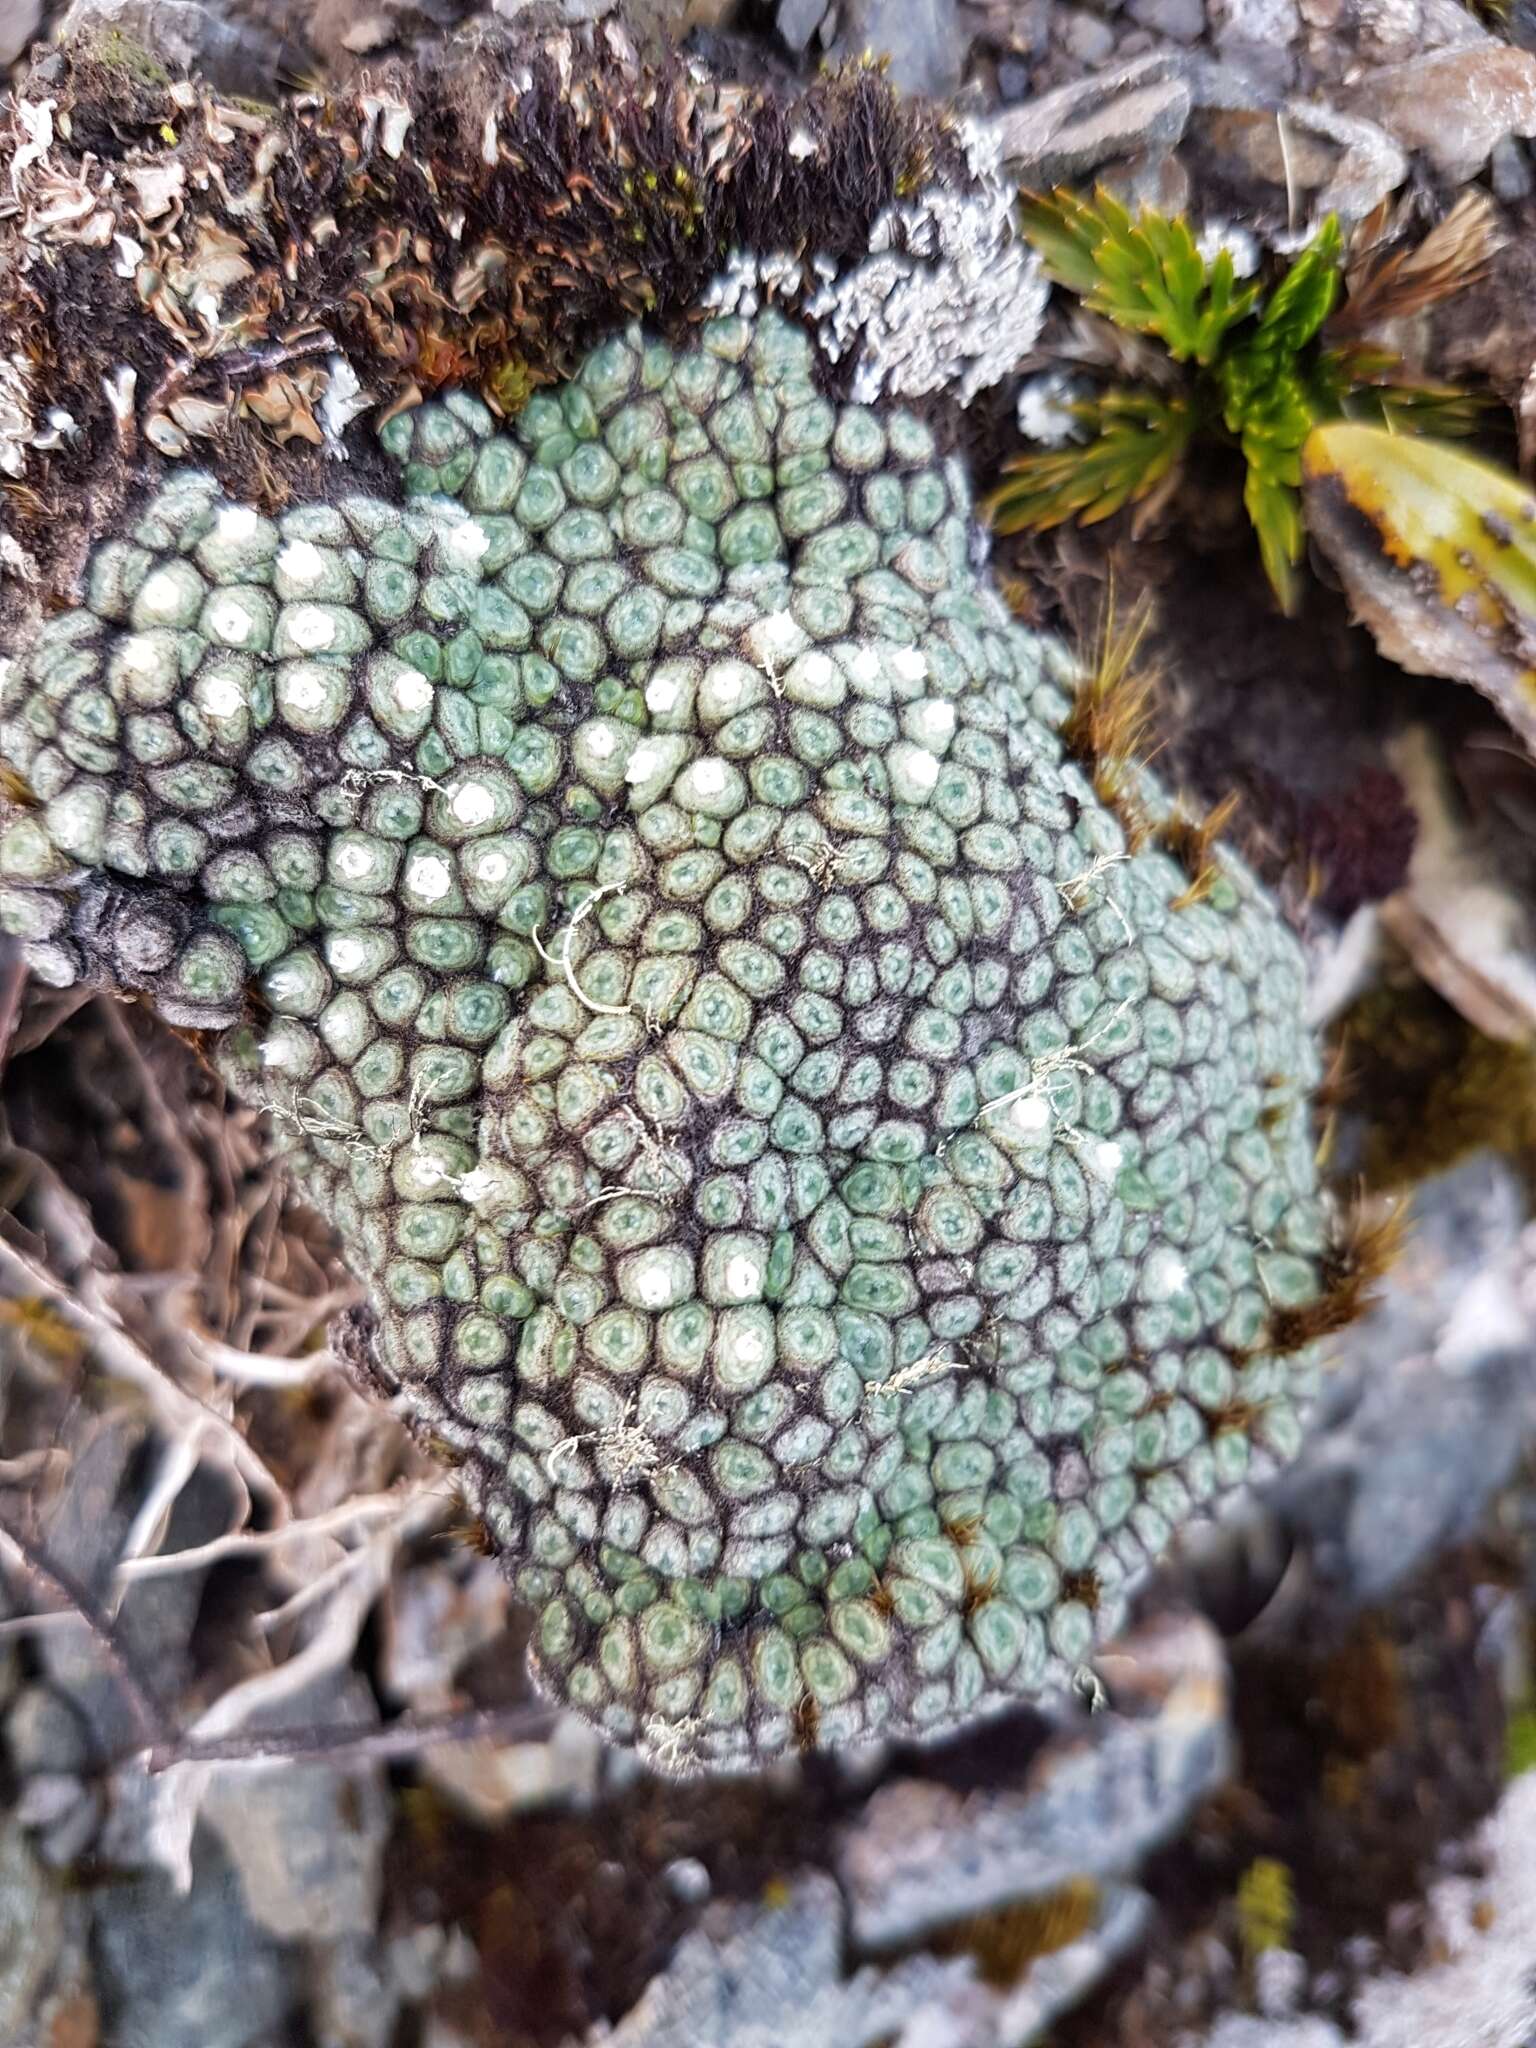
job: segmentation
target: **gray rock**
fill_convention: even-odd
[[[57,1891],[33,1853],[21,1827],[14,1820],[0,1824],[0,2041],[20,2042],[28,2038],[32,2009],[54,1966],[63,1941],[63,1916]]]
[[[1080,63],[1087,65],[1098,65],[1108,58],[1115,45],[1114,30],[1098,16],[1084,8],[1063,7],[1059,8],[1053,32],[1059,46]]]
[[[960,82],[965,51],[954,0],[849,0],[832,57],[856,57],[866,50],[889,57],[889,77],[901,91],[942,97],[954,92]]]
[[[329,1945],[315,1957],[311,1972],[311,2005],[307,2019],[317,2048],[389,2048],[400,2012],[401,1996],[390,1971],[387,1950],[373,1937],[351,1936]]]
[[[41,31],[43,10],[41,0],[0,0],[0,66],[8,66],[18,59]]]
[[[214,1837],[200,1830],[193,1847],[193,1886],[183,1895],[159,1872],[104,1887],[95,1894],[94,1952],[104,2041],[167,2048],[256,2048],[276,2035],[299,2001],[298,1975],[292,1955],[253,1924],[244,1909],[239,1882]]]
[[[349,1933],[372,1933],[377,1923],[383,1852],[389,1829],[389,1803],[381,1769],[369,1765],[349,1770],[286,1764],[221,1773],[214,1779],[203,1805],[205,1821],[219,1834],[239,1876],[251,1918],[276,1936],[330,1941]],[[367,1726],[377,1718],[372,1696],[362,1679],[324,1680],[284,1702],[280,1716],[283,1725]],[[254,1716],[248,1726],[259,1730],[264,1717]]]
[[[775,20],[778,35],[789,50],[797,56],[804,54],[826,13],[828,0],[780,0]]]
[[[611,2031],[588,2037],[616,2048],[827,2048],[872,2048],[895,2040],[928,2007],[940,2013],[971,1994],[985,2001],[970,1961],[913,1958],[886,1972],[866,1967],[845,1981],[842,1975],[842,1908],[836,1883],[818,1872],[799,1879],[787,1903],[770,1909],[724,1905],[709,1909],[638,2003]],[[972,2030],[960,2037],[980,2048],[993,2037]]]
[[[1129,0],[1126,13],[1141,26],[1173,40],[1185,43],[1195,43],[1204,34],[1206,23],[1204,0]]]
[[[1282,50],[1289,49],[1300,33],[1300,15],[1294,0],[1212,0],[1212,24],[1218,46],[1231,42],[1251,46],[1264,46]]]
[[[1223,1652],[1211,1629],[1191,1616],[1174,1616],[1125,1640],[1112,1662],[1126,1667],[1126,1686],[1153,1676],[1165,1690],[1154,1712],[1142,1720],[1108,1710],[1046,1744],[1022,1790],[962,1792],[934,1779],[895,1779],[875,1793],[840,1838],[835,1865],[848,1901],[853,1938],[865,1948],[906,1946],[954,1920],[1055,1891],[1074,1877],[1100,1878],[1133,1870],[1145,1853],[1176,1831],[1197,1804],[1226,1779],[1231,1763]]]
[[[1505,204],[1516,205],[1529,198],[1536,187],[1528,152],[1518,140],[1508,136],[1497,143],[1490,156],[1490,179],[1496,196]]]
[[[51,1686],[35,1683],[24,1688],[15,1701],[5,1722],[4,1737],[13,1770],[20,1778],[42,1773],[82,1771],[90,1759],[91,1744],[71,1701]]]
[[[1330,177],[1310,201],[1310,210],[1318,221],[1335,212],[1346,225],[1365,218],[1378,204],[1405,181],[1409,168],[1406,155],[1377,124],[1318,103],[1294,98],[1286,103],[1285,116],[1292,129],[1339,146],[1341,150]]]
[[[271,17],[248,13],[230,19],[227,9],[206,7],[193,0],[73,0],[54,33],[62,38],[110,26],[155,55],[172,70],[199,71],[222,91],[269,96],[281,71],[302,68],[306,55],[269,25]]]
[[[1451,1544],[1475,1533],[1536,1432],[1536,1231],[1521,1228],[1522,1198],[1509,1168],[1485,1155],[1426,1185],[1414,1195],[1414,1232],[1373,1316],[1348,1333],[1309,1447],[1267,1495],[1268,1505],[1309,1544],[1316,1580],[1346,1608],[1374,1605]]]
[[[1047,186],[1076,179],[1111,161],[1143,150],[1172,148],[1182,137],[1191,112],[1192,99],[1186,60],[1172,52],[1138,59],[1001,112],[994,124],[1008,168],[1022,184]]]
[[[1536,136],[1536,54],[1489,41],[1481,45],[1444,49],[1368,73],[1348,92],[1346,106],[1386,130],[1405,150],[1422,153],[1439,175],[1451,183],[1462,183],[1481,172],[1498,142],[1510,136]]]

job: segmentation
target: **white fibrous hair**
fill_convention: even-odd
[[[1050,288],[1037,257],[1017,231],[1014,191],[1001,174],[1000,143],[990,132],[970,126],[961,133],[974,183],[965,191],[941,182],[889,208],[873,226],[870,256],[849,273],[826,282],[804,308],[817,323],[822,349],[835,360],[851,354],[855,361],[853,397],[866,404],[882,395],[912,398],[944,389],[963,405],[1010,374],[1040,332]]]

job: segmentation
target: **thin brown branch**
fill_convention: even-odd
[[[418,1718],[406,1717],[373,1729],[296,1727],[163,1742],[150,1751],[147,1768],[153,1775],[186,1764],[209,1765],[266,1762],[342,1764],[409,1758],[441,1744],[483,1741],[506,1743],[546,1736],[557,1717],[553,1708],[525,1703],[515,1706],[468,1710]]]

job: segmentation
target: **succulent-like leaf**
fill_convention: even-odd
[[[1054,280],[1079,296],[1089,308],[1129,330],[1157,336],[1176,360],[1213,361],[1228,329],[1251,314],[1260,296],[1257,286],[1238,287],[1229,254],[1223,250],[1208,267],[1182,217],[1171,218],[1144,208],[1137,218],[1101,187],[1090,200],[1062,188],[1050,195],[1027,195],[1022,204],[1022,226]]]
[[[1337,217],[1329,215],[1311,242],[1300,253],[1272,292],[1259,321],[1255,337],[1257,347],[1292,357],[1314,339],[1334,307],[1339,293],[1342,237]]]
[[[1047,529],[1073,518],[1090,525],[1146,498],[1158,486],[1169,482],[1186,452],[1198,419],[1188,399],[1145,392],[1109,391],[1100,398],[1071,408],[1090,433],[1088,441],[1045,453],[1023,455],[1006,464],[1005,479],[986,502],[994,527],[1002,533]]]
[[[1307,526],[1338,569],[1357,613],[1371,629],[1385,655],[1412,673],[1444,675],[1470,683],[1490,696],[1528,745],[1536,749],[1536,494],[1514,473],[1432,441],[1352,422],[1335,422],[1314,430],[1302,450]]]

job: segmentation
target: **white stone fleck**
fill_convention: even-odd
[[[326,954],[329,965],[339,974],[353,973],[361,969],[366,960],[367,952],[363,941],[353,935],[341,934],[328,937],[326,944]]]
[[[307,651],[315,651],[332,645],[336,637],[337,627],[335,617],[317,605],[298,605],[289,613],[287,622],[290,635],[296,645]]]
[[[616,743],[613,733],[607,726],[599,724],[592,726],[587,735],[587,745],[590,752],[599,759],[605,759],[614,752]]]
[[[474,871],[478,880],[493,885],[505,881],[510,871],[510,862],[507,855],[499,849],[493,848],[480,854],[475,863]]]
[[[336,855],[337,867],[348,879],[359,880],[368,875],[373,868],[373,861],[366,847],[354,842],[343,845]]]
[[[451,874],[447,864],[440,856],[433,854],[419,854],[410,863],[407,874],[407,885],[419,899],[431,902],[439,901],[448,894],[452,885]]]
[[[670,712],[676,705],[680,688],[674,679],[664,676],[655,676],[647,683],[644,695],[647,708],[652,714],[659,715]]]
[[[446,548],[456,562],[467,568],[476,566],[490,548],[490,537],[476,520],[469,519],[453,527],[446,538]]]
[[[701,759],[693,765],[693,778],[695,787],[700,796],[711,798],[724,794],[728,781],[727,765],[717,757],[709,756]]]
[[[665,1257],[655,1257],[636,1266],[633,1284],[641,1305],[648,1308],[660,1308],[669,1305],[673,1290],[669,1264]]]
[[[759,1293],[762,1282],[762,1270],[759,1260],[745,1253],[732,1256],[727,1262],[724,1275],[724,1289],[733,1300],[742,1301],[751,1299]]]
[[[1085,1149],[1085,1157],[1091,1171],[1101,1180],[1111,1183],[1116,1179],[1124,1162],[1123,1148],[1114,1140],[1100,1139],[1091,1142]]]
[[[915,735],[923,744],[936,749],[944,748],[953,736],[956,725],[956,715],[952,704],[943,699],[932,698],[923,700],[911,708],[911,724]]]
[[[246,706],[245,694],[237,677],[227,672],[219,672],[208,678],[202,685],[199,692],[201,706],[208,715],[215,718],[230,718],[238,715]]]
[[[322,579],[325,569],[324,557],[316,546],[307,540],[297,539],[287,542],[278,554],[276,567],[288,579],[297,585],[313,585]]]
[[[259,528],[259,516],[253,508],[241,505],[226,505],[220,510],[215,525],[215,535],[220,542],[239,545],[255,538]]]
[[[1049,1128],[1051,1121],[1051,1108],[1043,1093],[1025,1093],[1017,1098],[1009,1107],[1009,1119],[1019,1133],[1035,1135]]]
[[[1165,1301],[1181,1291],[1188,1282],[1188,1269],[1182,1257],[1166,1245],[1155,1248],[1148,1256],[1144,1267],[1143,1292],[1146,1298],[1153,1301]]]
[[[433,686],[425,674],[414,668],[406,668],[395,677],[391,685],[391,693],[395,703],[402,712],[413,714],[427,708],[433,701]]]
[[[896,650],[892,658],[892,665],[899,677],[908,681],[920,681],[926,678],[928,671],[927,659],[920,649],[913,647],[901,647]]]
[[[626,781],[631,784],[641,783],[657,771],[661,764],[661,758],[658,749],[643,741],[633,752],[625,770]]]
[[[856,680],[865,683],[873,682],[879,678],[881,671],[881,660],[877,650],[869,646],[861,646],[853,655],[851,663],[852,672]]]
[[[250,639],[255,625],[255,620],[249,608],[234,597],[226,596],[218,599],[209,610],[209,624],[217,637],[233,645],[242,646]]]
[[[142,587],[139,598],[144,609],[154,615],[173,616],[183,599],[179,581],[166,568],[151,574]]]
[[[311,667],[299,667],[289,671],[282,679],[279,686],[279,696],[294,710],[302,713],[316,711],[324,704],[326,693],[324,678]]]
[[[455,818],[462,824],[473,827],[484,824],[494,817],[496,808],[494,792],[485,784],[475,780],[468,780],[458,786],[451,799],[450,807]]]

